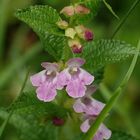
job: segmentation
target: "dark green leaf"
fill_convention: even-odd
[[[107,40],[101,39],[103,40],[99,40],[91,42],[85,44],[83,53],[79,56],[85,58],[86,61],[85,68],[92,73],[95,71],[96,71],[107,64],[115,63],[121,61],[125,60],[131,56],[133,56],[137,51],[137,49],[131,45],[126,43],[127,42],[116,40]]]
[[[62,50],[66,41],[65,37],[63,36],[63,32],[57,27],[56,22],[57,22],[61,19],[59,16],[59,15],[56,10],[46,5],[44,6],[39,5],[35,6],[32,6],[28,8],[24,9],[21,9],[17,10],[16,14],[15,14],[17,18],[23,21],[29,25],[37,34],[40,38],[43,43],[45,50],[47,51],[57,60],[61,58]]]
[[[40,140],[38,139],[45,140],[56,140],[58,136],[58,127],[54,125],[53,125],[52,121],[53,117],[59,117],[65,119],[66,115],[67,117],[68,110],[65,109],[53,103],[46,103],[42,102],[37,99],[36,95],[31,92],[32,93],[25,93],[21,96],[17,102],[11,106],[8,110],[13,110],[13,113],[9,121],[12,125],[16,127],[19,132],[21,139],[26,140],[24,139],[36,140]],[[7,118],[8,114],[8,113],[6,110],[2,109],[0,109],[0,117],[4,119]]]
[[[132,136],[125,133],[121,132],[114,131],[112,134],[112,136],[110,140],[139,140],[137,139]]]

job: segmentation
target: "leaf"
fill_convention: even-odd
[[[107,40],[103,39],[101,40],[93,41],[85,44],[84,47],[84,49],[82,55],[77,55],[81,57],[82,57],[86,60],[85,67],[86,69],[92,73],[95,71],[96,71],[107,64],[115,63],[118,62],[123,61],[132,56],[137,52],[137,49],[131,45],[126,43],[127,42],[116,40]]]
[[[39,101],[35,95],[36,94],[30,93],[24,93],[16,103],[11,106],[8,110],[8,113],[6,110],[2,109],[0,109],[0,117],[4,119],[7,118],[9,110],[13,110],[13,113],[10,119],[9,120],[10,123],[16,127],[19,132],[21,139],[26,140],[24,139],[36,140],[40,140],[38,139],[45,140],[56,140],[58,136],[58,127],[54,126],[52,122],[53,117],[59,117],[65,119],[66,115],[67,117],[68,110],[65,109],[53,103],[46,103]]]
[[[17,10],[17,11],[15,14],[15,16],[19,19],[23,21],[31,27],[37,34],[40,38],[43,43],[45,50],[49,53],[57,60],[61,58],[62,50],[63,46],[64,48],[64,44],[66,40],[67,39],[63,36],[63,32],[57,27],[56,22],[57,22],[61,19],[59,16],[59,15],[56,10],[46,5],[35,5],[37,6],[32,6],[28,8],[22,9]]]
[[[134,137],[123,132],[114,131],[112,134],[112,138],[111,136],[110,140],[139,140],[135,138]]]
[[[129,80],[135,67],[139,54],[140,48],[140,40],[139,40],[137,48],[138,51],[137,52],[134,56],[130,66],[124,78],[121,82],[117,89],[116,89],[107,103],[99,115],[96,119],[94,123],[95,124],[92,124],[88,132],[85,134],[84,139],[89,140],[91,140],[95,135],[99,127],[106,117],[109,112],[113,107],[119,97],[122,92],[122,91],[127,83],[128,83]]]
[[[112,8],[106,1],[107,0],[103,0],[103,1],[105,5],[112,14],[113,16],[114,14],[114,18],[115,16],[118,20],[119,18],[115,12],[114,12]]]

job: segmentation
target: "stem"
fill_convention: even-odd
[[[5,129],[8,123],[10,118],[11,118],[12,115],[14,110],[10,110],[10,111],[7,117],[0,128],[0,140],[2,139],[2,136]],[[17,101],[22,94],[24,89],[26,85],[26,83],[28,79],[29,74],[29,70],[28,70],[26,75],[22,86],[18,95],[15,100],[11,103],[10,107]]]
[[[95,122],[90,128],[89,130],[84,137],[84,140],[86,139],[87,140],[92,140],[100,125],[102,123],[109,112],[113,107],[120,95],[125,85],[128,81],[129,80],[132,73],[136,64],[139,54],[140,46],[140,41],[139,39],[138,46],[138,50],[134,57],[127,73],[124,79],[121,83],[119,87],[117,88],[112,96],[104,108],[101,112],[99,116],[97,118]]]
[[[112,39],[113,39],[120,29],[127,19],[128,17],[132,12],[138,4],[140,1],[140,0],[135,0],[134,2],[126,14],[122,19],[115,30],[111,38]]]
[[[114,106],[115,111],[120,114],[123,118],[123,119],[125,122],[130,132],[135,136],[139,136],[136,132],[136,130],[132,122],[128,113],[126,113],[124,108],[122,108],[124,107],[120,105],[120,103],[116,104],[116,106]],[[101,84],[100,85],[100,90],[102,94],[106,101],[108,101],[110,99],[111,95],[111,93],[103,83]]]

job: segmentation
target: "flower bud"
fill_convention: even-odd
[[[76,33],[76,31],[72,28],[67,28],[65,31],[65,36],[69,37],[73,39],[75,37]]]
[[[56,23],[59,28],[62,29],[66,29],[68,27],[68,23],[66,21],[62,20],[60,21],[59,21]]]
[[[66,16],[70,17],[74,15],[74,7],[72,6],[67,6],[63,8],[60,12],[60,13],[65,15]]]
[[[90,13],[90,9],[87,8],[83,5],[78,5],[76,6],[75,7],[75,13],[78,14],[89,14]]]
[[[64,120],[63,119],[58,117],[54,117],[53,120],[52,120],[54,125],[58,126],[62,126],[64,124]]]
[[[85,40],[88,41],[92,41],[94,36],[93,37],[93,32],[91,30],[87,29],[84,34]]]
[[[80,42],[81,41],[74,39],[76,40],[70,40],[68,41],[68,45],[69,45],[73,52],[74,53],[82,53],[83,48]]]
[[[79,37],[87,41],[89,41],[93,40],[93,33],[90,29],[86,28],[82,25],[78,25],[80,26],[77,26],[76,25],[75,30]]]

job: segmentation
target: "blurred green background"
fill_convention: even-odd
[[[24,8],[32,5],[41,4],[45,4],[50,5],[57,9],[58,11],[64,7],[64,6],[69,4],[70,0],[23,0],[25,1],[17,0],[1,0],[0,3],[0,107],[7,107],[17,95],[23,82],[25,76],[28,68],[30,67],[32,72],[41,70],[40,62],[47,61],[51,59],[47,53],[41,50],[40,43],[38,38],[34,32],[25,24],[18,20],[14,17],[14,13],[17,8]],[[106,121],[109,127],[113,130],[121,130],[136,136],[140,138],[140,74],[140,58],[132,76],[123,94],[116,105],[117,107],[114,108],[109,116]],[[96,39],[101,38],[110,38],[115,29],[119,22],[108,10],[102,2],[99,12],[96,17],[92,20],[92,24],[91,26],[94,32]],[[140,38],[140,3],[132,13],[127,20],[121,29],[115,37],[115,39],[123,40],[136,46],[139,38]],[[111,92],[116,87],[123,77],[128,69],[131,59],[130,59],[122,63],[109,65],[105,69],[105,75],[104,81]],[[118,16],[122,18],[131,6],[133,2],[132,0],[108,0],[108,2],[112,7]],[[14,130],[13,126],[9,125],[4,133],[5,140],[16,140],[16,130]],[[27,90],[32,87],[28,79],[28,83],[25,90]],[[104,97],[101,95],[102,99]],[[101,94],[100,92],[97,94]]]

